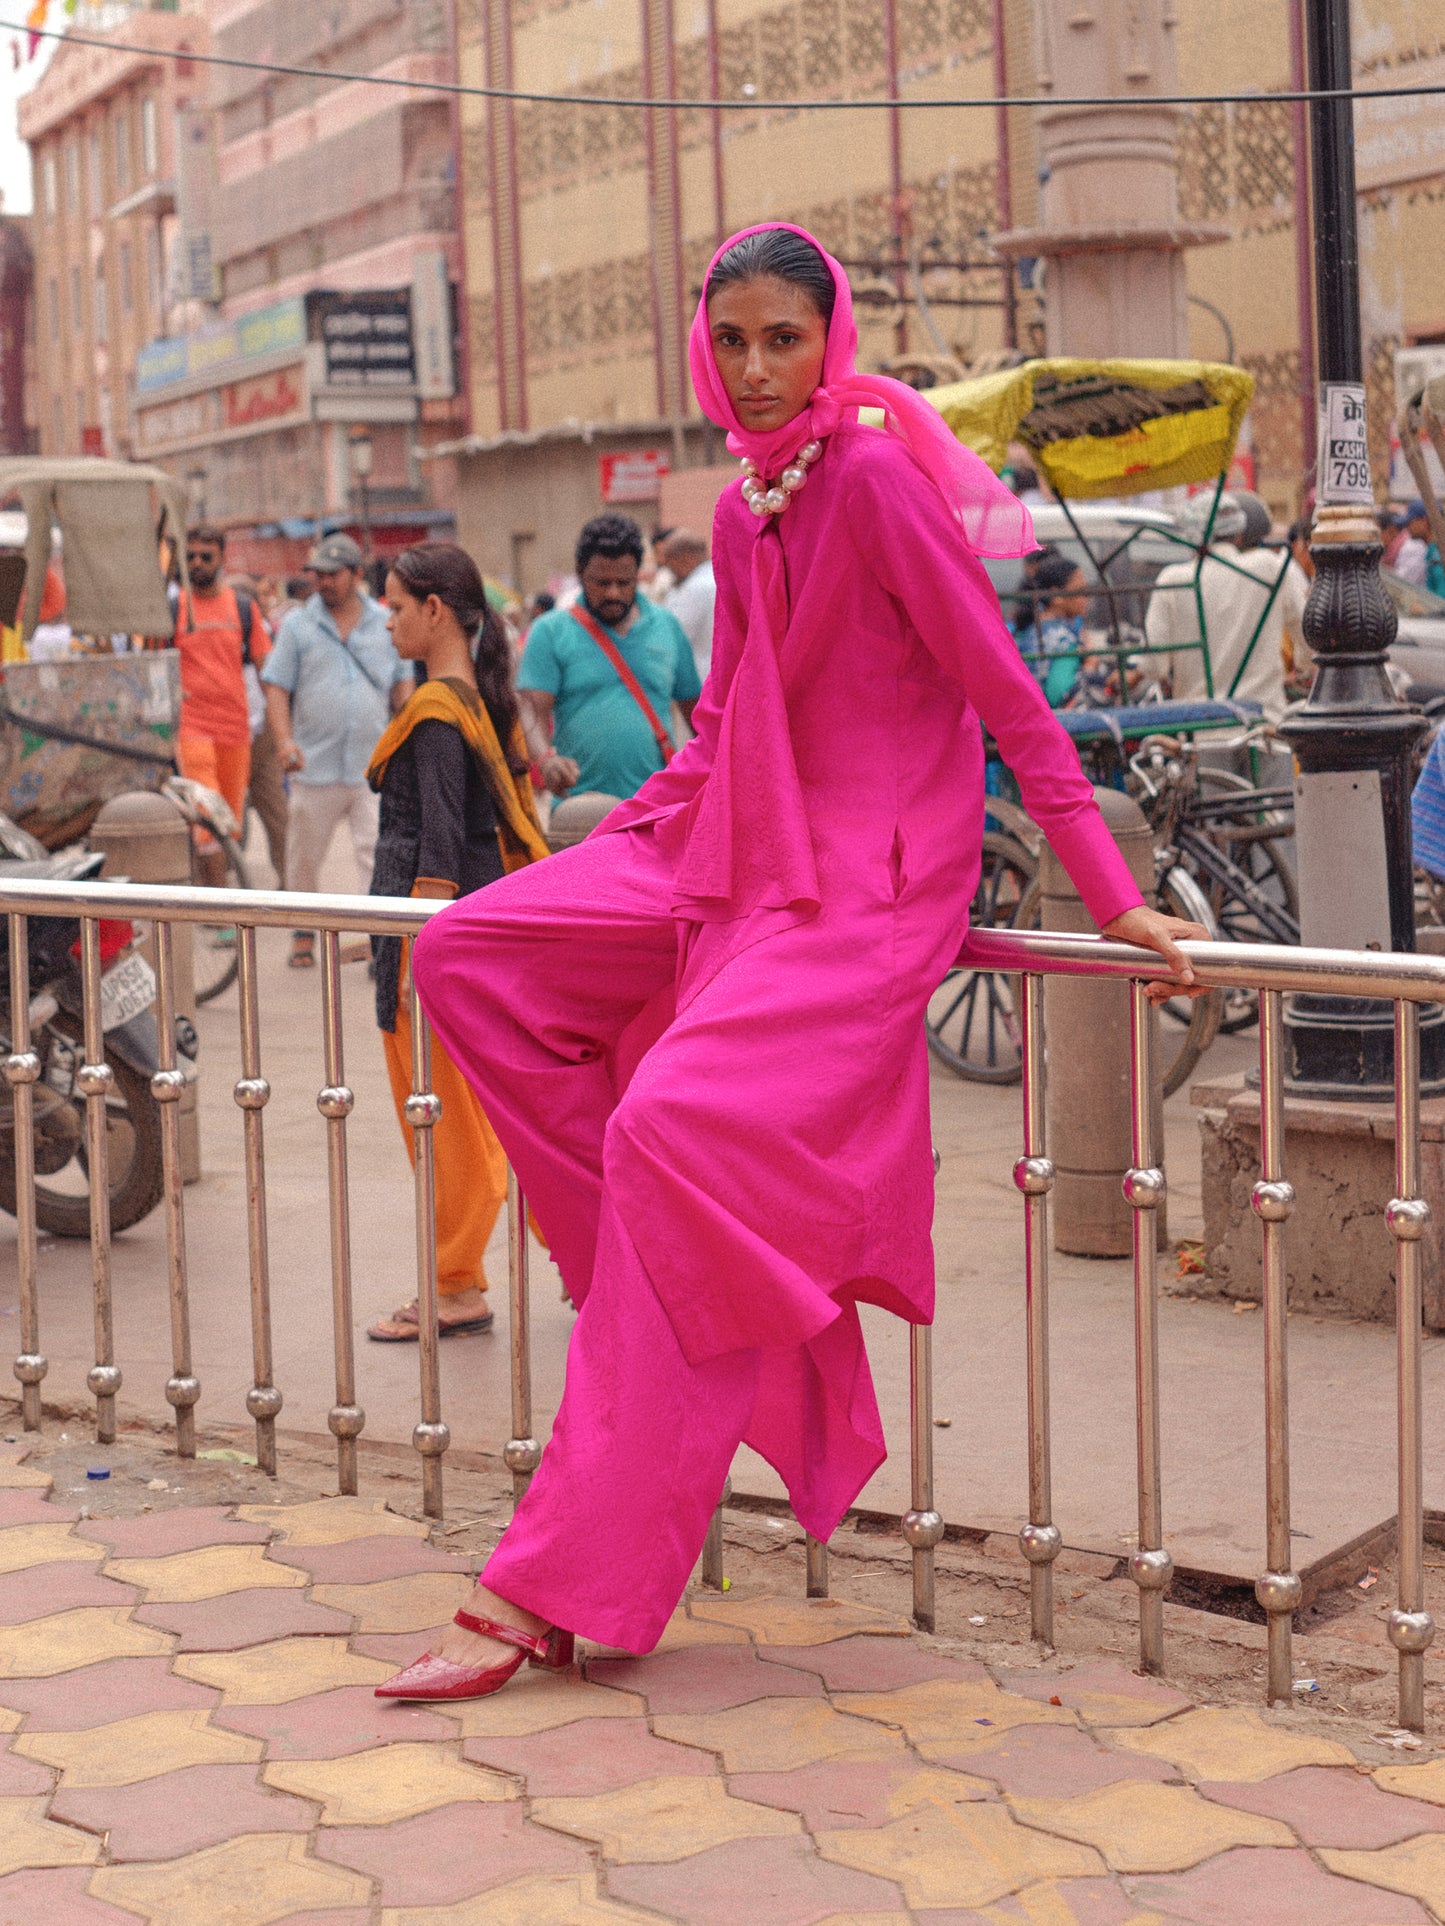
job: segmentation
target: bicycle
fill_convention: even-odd
[[[191,779],[175,773],[167,775],[159,790],[177,805],[194,831],[213,840],[225,857],[225,888],[249,890],[252,886],[239,841],[240,826],[229,806],[218,793]],[[194,925],[193,950],[194,997],[198,1006],[216,999],[238,979],[239,951],[234,925]],[[200,885],[199,862],[202,841],[193,833],[191,841],[191,883]]]

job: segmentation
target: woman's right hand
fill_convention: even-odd
[[[539,767],[544,785],[552,794],[562,797],[575,787],[580,775],[579,765],[571,758],[552,752],[545,757]]]

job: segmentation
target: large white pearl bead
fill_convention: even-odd
[[[779,486],[790,493],[795,492],[805,485],[807,478],[807,471],[803,466],[791,465],[783,470],[779,477]]]
[[[744,499],[750,502],[758,495],[766,492],[761,483],[753,476],[744,476],[741,486],[741,491]]]
[[[806,465],[810,465],[818,460],[823,451],[821,442],[814,440],[803,445],[798,454],[798,459]]]
[[[766,494],[763,501],[763,510],[768,513],[779,514],[788,506],[789,495],[781,488],[771,488]]]
[[[769,513],[766,495],[760,493],[752,496],[748,499],[748,506],[754,514],[760,517]]]

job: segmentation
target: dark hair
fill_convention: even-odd
[[[311,578],[302,574],[296,574],[287,577],[285,584],[286,597],[297,602],[306,602],[314,591],[314,584]]]
[[[630,556],[641,566],[644,550],[644,539],[638,523],[627,515],[604,514],[587,521],[580,532],[575,553],[575,566],[579,577],[591,559],[598,554],[609,560]]]
[[[1291,549],[1297,541],[1304,540],[1307,544],[1311,538],[1313,524],[1310,516],[1306,515],[1299,518],[1290,524],[1286,539]]]
[[[224,552],[226,545],[226,537],[224,531],[211,523],[199,523],[187,530],[186,539],[187,543],[195,542],[214,546]]]
[[[826,325],[831,322],[837,294],[832,273],[817,246],[802,236],[784,228],[767,228],[744,237],[727,250],[714,265],[705,289],[708,302],[724,286],[765,277],[776,278],[802,288]]]
[[[529,766],[527,756],[514,750],[513,740],[520,714],[513,685],[511,647],[502,621],[488,601],[481,573],[471,556],[455,543],[425,542],[408,547],[391,562],[389,568],[409,595],[420,602],[434,595],[455,616],[464,634],[475,638],[472,655],[479,693],[492,721],[506,762],[514,774],[523,774]]]
[[[1080,572],[1080,564],[1068,555],[1054,550],[1043,557],[1034,573],[1032,585],[1042,598],[1051,598],[1065,590],[1075,574]]]

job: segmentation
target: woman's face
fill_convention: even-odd
[[[1062,590],[1051,600],[1049,607],[1051,612],[1069,620],[1083,616],[1087,611],[1090,598],[1087,580],[1082,569],[1076,568]]]
[[[403,660],[424,661],[437,630],[436,613],[440,606],[435,596],[418,601],[395,572],[390,572],[385,583],[385,601],[388,611],[388,628],[398,654]]]
[[[769,433],[785,426],[806,407],[821,380],[828,329],[807,291],[797,285],[772,276],[725,284],[708,302],[708,323],[716,365],[741,426],[750,432]]]

